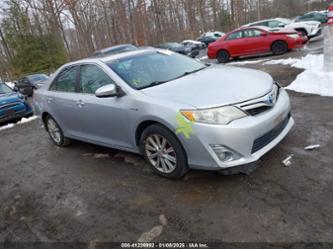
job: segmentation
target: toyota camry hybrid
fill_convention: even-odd
[[[160,175],[171,178],[180,178],[190,169],[217,170],[235,169],[256,161],[280,142],[287,134],[294,123],[290,113],[290,102],[287,92],[282,88],[266,73],[254,70],[220,65],[206,65],[198,61],[170,51],[158,49],[142,49],[100,58],[89,58],[64,65],[52,76],[51,80],[35,92],[34,97],[35,110],[40,115],[51,138],[56,145],[61,146],[69,145],[72,139],[79,140],[104,146],[142,154],[155,172]]]

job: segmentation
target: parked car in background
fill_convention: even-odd
[[[197,40],[203,43],[207,46],[211,43],[216,41],[218,39],[224,35],[224,33],[222,32],[216,31],[212,31],[214,32],[207,32],[201,35]]]
[[[181,178],[190,169],[221,170],[234,168],[234,172],[241,170],[237,166],[256,161],[280,142],[287,134],[294,123],[290,113],[290,103],[287,91],[277,85],[270,75],[259,71],[241,68],[226,67],[219,65],[209,66],[198,61],[171,51],[155,49],[143,49],[96,59],[90,58],[66,64],[59,69],[49,83],[37,91],[34,96],[35,110],[42,119],[52,141],[59,146],[69,145],[71,138],[100,145],[143,154],[153,171],[162,176],[172,178]]]
[[[182,44],[175,42],[169,42],[161,44],[160,44],[154,47],[158,48],[170,50],[174,52],[175,52],[186,55],[191,52],[191,49],[189,48],[187,48]]]
[[[32,109],[28,103],[23,95],[17,92],[16,92],[4,83],[0,81],[0,124],[6,123],[9,122],[16,122],[20,120],[24,117],[28,117],[32,116],[33,112]]]
[[[217,41],[208,45],[208,57],[211,59],[217,59],[220,63],[228,62],[231,57],[236,58],[241,56],[245,56],[261,54],[271,52],[276,55],[280,55],[285,53],[292,49],[298,48],[302,48],[307,41],[307,38],[302,36],[292,29],[281,29],[277,30],[264,27],[242,27],[244,28],[237,29],[227,34]]]
[[[180,43],[186,47],[184,48],[188,48],[192,51],[193,50],[199,49],[198,50],[206,48],[206,47],[205,43],[199,41],[191,40],[185,40]]]
[[[320,34],[321,32],[320,22],[314,21],[307,21],[293,22],[292,20],[284,18],[276,18],[272,19],[268,19],[255,22],[245,25],[242,27],[257,26],[263,26],[271,28],[290,28],[294,29],[299,32],[303,34],[301,35],[307,36],[310,38],[314,37]]]
[[[91,57],[103,57],[108,56],[114,54],[130,51],[136,50],[139,49],[135,46],[131,44],[121,44],[123,45],[119,45],[113,46],[99,50],[94,52]]]
[[[48,81],[49,78],[50,77],[45,74],[31,74],[33,75],[28,75],[16,81],[15,86],[18,90],[21,93],[28,96],[32,96],[33,94],[33,90],[36,89],[40,88],[42,86]]]
[[[326,11],[313,11],[315,12],[310,12],[305,14],[301,16],[298,16],[295,20],[295,22],[315,21],[319,22],[323,24],[327,23],[328,22],[328,18],[327,13]]]

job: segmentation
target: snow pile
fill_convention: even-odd
[[[314,55],[310,54],[300,59],[294,59],[290,58],[285,60],[275,60],[264,63],[267,64],[279,64],[290,65],[297,68],[304,69],[305,71],[298,75],[295,81],[290,84],[286,89],[293,90],[299,92],[322,95],[323,96],[333,96],[333,72],[326,72],[324,69],[324,60],[323,55]]]
[[[298,62],[299,62],[300,59],[294,58],[289,58],[287,59],[283,59],[273,60],[267,61],[264,63],[262,64],[267,65],[274,65],[278,64],[287,65],[292,65]]]
[[[36,117],[38,116],[33,116],[29,118],[24,118],[20,121],[15,124],[11,123],[1,127],[0,125],[0,131],[3,130],[9,129],[14,127],[16,125],[27,123],[32,121],[38,118]]]

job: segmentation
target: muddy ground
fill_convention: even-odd
[[[75,141],[69,148],[58,148],[54,146],[38,120],[0,131],[0,241],[92,242],[114,241],[118,242],[148,239],[154,241],[197,241],[210,242],[214,241],[241,242],[333,242],[333,140],[333,98],[291,92],[292,112],[296,124],[288,136],[275,148],[263,157],[257,170],[249,176],[244,175],[224,176],[215,172],[192,171],[183,180],[175,181],[164,179],[153,174],[140,156]],[[302,71],[288,66],[252,64],[246,66],[263,70],[271,74],[286,87]],[[294,154],[291,166],[285,168],[281,163],[289,154]],[[320,149],[305,152],[304,147],[311,144],[321,144]],[[295,57],[303,55],[305,51],[297,51],[287,55]]]

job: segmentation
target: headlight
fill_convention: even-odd
[[[247,116],[244,112],[237,108],[233,106],[223,106],[225,107],[220,107],[216,108],[201,110],[184,110],[180,111],[184,117],[193,122],[205,123],[212,124],[220,124],[224,125],[228,124],[233,121],[244,117]]]
[[[299,35],[297,34],[293,34],[289,35],[286,35],[289,37],[294,39],[298,39],[299,37]]]

